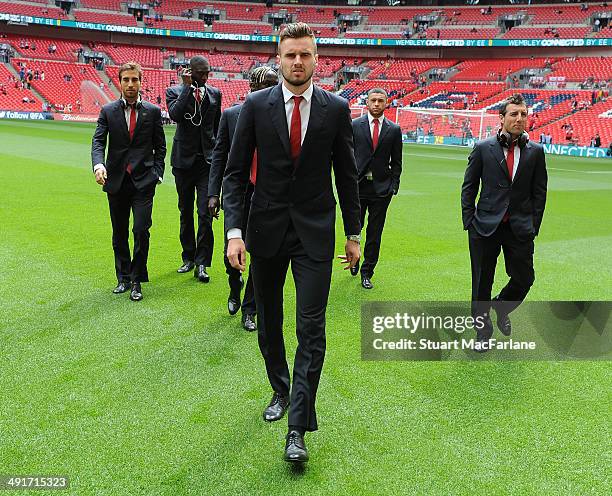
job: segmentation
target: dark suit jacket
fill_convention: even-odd
[[[477,143],[470,154],[463,184],[461,198],[463,225],[466,230],[472,224],[480,235],[489,236],[496,230],[508,210],[511,230],[520,239],[531,239],[538,234],[544,213],[547,190],[547,174],[544,150],[541,145],[529,141],[521,151],[520,160],[513,182],[510,179],[503,150],[495,135]],[[478,204],[474,206],[480,184],[481,188]]]
[[[235,133],[236,140],[231,149],[223,183],[226,230],[242,226],[244,191],[248,181],[253,152],[256,146],[258,159],[257,184],[252,199],[246,235],[247,248],[253,255],[268,258],[276,254],[284,238],[289,222],[293,224],[297,234],[310,258],[317,261],[331,260],[334,256],[336,203],[333,192],[331,174],[333,168],[346,234],[360,233],[360,209],[350,113],[347,101],[315,86],[313,93],[308,129],[304,138],[298,163],[295,169],[290,154],[289,134],[281,85],[251,93],[242,106]]]
[[[171,167],[185,169],[192,167],[196,155],[200,149],[208,162],[212,154],[221,114],[221,92],[216,88],[206,85],[206,97],[202,104],[202,120],[200,126],[194,126],[191,120],[197,124],[200,122],[200,115],[196,110],[196,102],[194,96],[194,90],[189,85],[180,85],[171,87],[166,90],[166,101],[170,118],[177,123],[177,127],[173,142],[171,157]],[[186,118],[186,115],[192,115],[193,119]]]
[[[211,168],[209,177],[208,196],[220,196],[223,177],[236,126],[242,105],[242,104],[229,107],[222,113],[218,131],[214,151],[213,149]]]
[[[154,184],[163,177],[165,165],[166,143],[162,124],[160,108],[143,100],[139,111],[133,138],[131,142],[121,99],[102,106],[92,141],[92,167],[100,163],[104,164],[107,171],[107,178],[103,190],[109,193],[115,193],[120,189],[126,169],[127,164],[131,164],[133,181],[137,189],[142,190]],[[108,153],[105,161],[105,152],[108,139]]]
[[[400,126],[384,118],[379,134],[378,144],[376,150],[372,151],[372,140],[367,112],[364,116],[354,119],[352,123],[355,146],[355,155],[358,172],[359,182],[365,181],[365,176],[368,170],[372,170],[374,190],[377,196],[387,196],[399,190],[400,177],[402,169],[402,138]]]

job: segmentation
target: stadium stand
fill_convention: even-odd
[[[118,64],[127,60],[136,60],[144,67],[163,68],[164,59],[176,54],[173,49],[163,49],[134,45],[128,45],[104,43],[96,43],[96,50],[106,53],[111,59],[111,63]]]
[[[555,27],[553,32],[550,27],[518,27],[508,30],[503,36],[504,39],[541,39],[558,37],[559,38],[585,38],[592,32],[592,28],[584,26],[585,27]]]
[[[23,88],[21,82],[4,65],[0,64],[0,109],[17,110],[23,110],[40,111],[42,103],[29,89]]]
[[[597,80],[607,80],[612,79],[612,62],[610,58],[602,57],[573,57],[561,60],[552,65],[552,71],[551,75],[558,76],[563,76],[569,81],[574,81],[581,82],[588,78],[593,77]]]
[[[203,55],[207,57],[210,63],[213,72],[234,73],[240,73],[250,70],[254,64],[261,63],[268,63],[270,56],[263,54],[257,54],[237,52],[225,53],[213,53],[203,50],[189,49],[184,51],[186,59],[188,59],[196,55]]]
[[[478,81],[503,81],[508,74],[513,73],[526,68],[545,68],[545,58],[523,58],[519,59],[515,58],[509,59],[491,59],[487,60],[479,59],[467,60],[455,67],[460,71],[451,77],[452,81],[465,81],[469,80]]]
[[[337,74],[345,64],[362,66],[361,80],[353,80],[341,86],[340,93],[353,104],[360,103],[369,88],[380,85],[387,90],[394,105],[413,105],[420,108],[450,108],[460,110],[466,106],[470,109],[485,109],[494,115],[499,102],[509,94],[520,91],[526,96],[531,111],[530,124],[536,136],[542,130],[550,130],[556,142],[566,142],[562,124],[570,123],[578,130],[575,141],[586,144],[597,129],[604,143],[612,141],[612,115],[606,87],[612,85],[612,66],[609,57],[471,59],[359,58],[321,55],[315,79],[319,85],[331,90],[345,79]],[[593,4],[586,10],[579,5],[537,5],[489,6],[401,7],[340,6],[336,7],[297,6],[290,4],[276,4],[271,8],[259,3],[183,0],[163,0],[160,6],[149,5],[150,15],[144,21],[156,28],[243,34],[274,34],[272,25],[265,21],[266,14],[284,9],[299,20],[310,23],[318,37],[370,38],[404,39],[406,30],[415,31],[415,15],[435,14],[439,18],[424,34],[414,33],[412,38],[443,39],[503,39],[612,37],[612,26],[597,30],[592,24],[592,15],[609,9]],[[95,49],[109,56],[104,78],[91,66],[77,63],[79,52],[87,47],[87,42],[8,34],[3,39],[17,52],[9,65],[0,65],[0,108],[40,110],[43,102],[13,79],[9,66],[18,69],[20,63],[45,71],[45,81],[32,81],[33,87],[47,101],[59,105],[71,104],[75,112],[83,80],[98,88],[102,82],[104,98],[117,98],[106,85],[107,77],[118,85],[116,64],[129,59],[137,59],[145,69],[143,88],[145,97],[164,106],[165,87],[180,81],[176,71],[166,69],[169,57],[178,54],[187,58],[197,54],[207,55],[213,69],[210,82],[222,90],[224,108],[242,100],[248,91],[248,83],[242,78],[255,64],[273,62],[274,48],[268,47],[270,54],[184,48],[178,49],[98,42]],[[71,14],[76,20],[134,26],[144,24],[125,12],[126,2],[119,0],[80,0]],[[44,0],[12,1],[0,0],[0,12],[66,18],[64,12]],[[336,14],[350,14],[355,10],[361,11],[361,22],[355,26],[337,26]],[[522,25],[503,32],[501,17],[508,14],[524,14]],[[207,27],[198,17],[198,10],[217,8],[221,19]],[[528,89],[529,76],[538,75],[550,89]],[[83,112],[97,112],[96,103],[80,102]],[[521,79],[508,77],[526,69],[536,69]],[[458,133],[457,123],[447,123],[448,132]],[[52,53],[47,50],[51,42],[57,47]],[[394,119],[396,113],[393,107],[387,114]],[[155,20],[156,13],[165,15],[163,20]],[[593,84],[603,85],[603,89],[592,89]]]
[[[0,1],[0,13],[17,14],[33,16],[42,16],[62,19],[66,17],[64,11],[56,7],[52,7],[45,4],[34,5],[18,2],[12,2]]]
[[[455,65],[459,61],[452,59],[392,59],[382,60],[377,59],[368,61],[366,65],[371,71],[366,78],[371,79],[412,79],[414,71],[419,74],[435,68],[449,68]]]
[[[9,43],[18,55],[25,58],[52,60],[59,60],[73,62],[77,62],[77,52],[79,48],[83,48],[83,44],[77,41],[59,40],[61,39],[24,36],[12,34],[7,34],[4,42]]]
[[[40,61],[14,58],[11,62],[14,68],[18,71],[22,62],[28,69],[44,71],[45,75],[45,80],[33,80],[32,87],[42,95],[50,103],[61,109],[71,104],[73,112],[81,111],[85,113],[95,113],[99,112],[99,106],[115,98],[115,96],[93,67],[86,64],[71,63],[54,61]],[[91,100],[83,98],[83,90],[81,86],[83,82],[91,82],[88,86],[89,93],[100,96]],[[95,86],[101,90],[94,90]],[[98,105],[94,105],[97,99]]]
[[[84,8],[102,10],[113,11],[117,12],[121,10],[121,0],[80,0],[79,5]]]
[[[76,21],[83,22],[101,23],[125,26],[138,26],[137,22],[134,16],[127,14],[95,12],[93,11],[80,10],[76,9],[73,13]]]

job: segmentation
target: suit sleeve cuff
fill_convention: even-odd
[[[227,231],[227,238],[228,240],[238,238],[242,239],[242,233],[241,229],[237,228],[232,228]]]
[[[99,163],[95,165],[93,169],[93,173],[95,174],[99,169],[104,169],[102,170],[106,171],[104,164],[100,163]]]

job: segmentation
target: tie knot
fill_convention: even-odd
[[[301,101],[304,97],[302,96],[297,96],[295,94],[292,98],[294,99],[294,105],[300,105]]]

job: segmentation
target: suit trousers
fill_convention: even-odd
[[[331,280],[332,260],[320,262],[309,258],[291,222],[278,252],[273,258],[252,257],[251,265],[253,273],[255,296],[258,313],[258,338],[259,346],[265,362],[268,378],[273,390],[283,395],[291,395],[288,424],[292,426],[302,427],[307,431],[314,431],[318,428],[315,406],[316,395],[322,369],[326,347],[325,330],[325,315]],[[296,292],[296,332],[298,344],[294,359],[293,382],[290,392],[290,380],[283,335],[283,289],[289,264],[293,275]]]
[[[224,248],[224,262],[226,269],[230,291],[238,300],[242,289],[243,281],[242,275],[240,271],[232,267],[227,256],[227,247],[228,241],[226,236]],[[247,314],[252,315],[256,315],[256,304],[255,300],[251,267],[249,266],[248,274],[244,296],[241,306],[241,310],[243,315]],[[249,182],[245,195],[244,206],[244,215],[245,223],[242,227],[242,232],[246,234],[246,225],[249,215],[251,198],[254,191],[254,185]]]
[[[503,250],[506,274],[510,277],[509,281],[499,294],[500,304],[505,312],[509,313],[519,306],[525,298],[535,279],[533,262],[534,246],[533,239],[521,240],[513,233],[509,222],[502,222],[491,236],[486,237],[479,235],[471,224],[468,231],[472,278],[472,315],[479,316],[489,312],[496,265],[499,254]]]
[[[173,168],[178,196],[178,206],[180,213],[180,240],[182,247],[182,258],[183,262],[193,261],[197,265],[204,265],[208,268],[211,264],[214,242],[212,226],[212,217],[208,210],[208,183],[210,166],[206,162],[203,155],[198,155],[192,167],[188,169]],[[194,203],[197,195],[197,208],[198,220],[197,239],[194,227]]]
[[[373,195],[363,195],[364,190],[371,188],[373,194],[373,187],[370,180],[365,179],[361,182],[371,183],[364,185],[360,184],[361,226],[365,226],[366,211],[368,214],[363,262],[361,265],[361,277],[372,278],[379,257],[383,230],[386,218],[386,214],[392,197],[392,194],[385,197],[377,197]]]
[[[152,224],[152,215],[153,199],[155,191],[155,184],[141,192],[136,188],[130,175],[125,172],[121,187],[116,194],[107,193],[112,227],[112,244],[114,253],[116,274],[118,282],[148,282],[147,264],[150,234],[149,230]],[[133,225],[132,229],[134,241],[133,253],[131,257],[128,240],[129,236],[130,210],[133,212]]]

